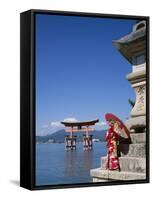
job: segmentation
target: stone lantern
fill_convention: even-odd
[[[118,40],[112,42],[115,46],[124,57],[129,61],[132,66],[132,72],[128,74],[127,74],[126,78],[130,83],[136,94],[136,97],[134,106],[130,113],[130,118],[125,122],[127,126],[131,131],[140,132],[144,131],[146,127],[146,21],[140,21],[133,26],[133,29],[131,33],[125,36]]]
[[[123,141],[119,146],[120,152],[121,154],[119,158],[120,167],[120,171],[107,170],[106,165],[108,157],[106,156],[101,158],[101,164],[100,168],[92,169],[90,170],[90,174],[94,182],[105,182],[119,180],[146,180],[146,130],[145,132],[146,126],[146,21],[140,21],[134,25],[131,33],[125,36],[120,39],[112,42],[115,46],[124,57],[129,61],[132,66],[132,72],[127,75],[126,78],[130,83],[136,94],[136,97],[134,106],[130,113],[129,119],[125,122],[130,131],[131,141],[130,145]]]

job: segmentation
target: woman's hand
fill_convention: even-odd
[[[114,124],[114,131],[120,135],[122,131],[122,130],[117,122]]]
[[[123,127],[122,129],[117,121],[114,125],[114,131],[120,135],[121,137],[128,138],[127,134],[126,133],[124,128]]]

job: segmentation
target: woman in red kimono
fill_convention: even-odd
[[[120,170],[119,160],[118,155],[118,149],[119,135],[114,131],[114,127],[116,122],[112,120],[110,120],[109,123],[110,128],[107,131],[106,135],[107,149],[108,147],[107,158],[106,169],[113,170]]]

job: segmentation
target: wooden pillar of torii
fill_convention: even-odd
[[[94,124],[100,121],[98,120],[92,120],[94,121],[78,122],[60,122],[66,126],[64,127],[68,127],[69,128],[64,131],[71,133],[70,134],[65,136],[65,149],[68,150],[76,150],[76,140],[77,136],[73,134],[79,132],[83,132],[83,149],[85,150],[92,149],[93,144],[92,143],[92,135],[89,135],[89,132],[94,130],[95,129],[91,129],[90,126],[96,125]]]

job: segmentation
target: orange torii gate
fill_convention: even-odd
[[[66,129],[65,132],[69,132],[70,134],[71,135],[66,135],[65,138],[65,146],[66,150],[71,150],[76,149],[76,137],[78,136],[74,135],[73,134],[73,133],[80,132],[86,133],[84,134],[83,135],[83,149],[86,150],[91,149],[92,147],[92,135],[89,135],[89,132],[95,130],[90,128],[90,126],[96,125],[94,124],[100,121],[98,119],[96,120],[90,121],[78,122],[62,122],[60,123],[66,126],[64,127],[69,127],[69,129]]]

